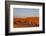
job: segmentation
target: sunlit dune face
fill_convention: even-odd
[[[39,25],[39,17],[33,17],[21,18],[15,18],[14,16],[14,28],[21,27],[38,27]]]

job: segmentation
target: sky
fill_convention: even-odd
[[[39,9],[27,8],[14,8],[13,11],[13,16],[18,17],[16,18],[21,18],[28,17],[39,16]]]

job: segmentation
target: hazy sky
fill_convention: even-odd
[[[13,11],[13,16],[14,16],[18,18],[27,17],[38,16],[39,16],[39,9],[35,9],[29,8],[14,8]]]

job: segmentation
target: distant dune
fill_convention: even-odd
[[[18,18],[14,17],[14,28],[17,27],[15,28],[20,27],[38,27],[39,25],[39,17],[30,17],[22,18]]]

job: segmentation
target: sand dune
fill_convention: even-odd
[[[38,27],[39,25],[39,17],[30,17],[22,18],[18,18],[14,17],[14,28],[17,27],[15,28],[20,27]]]

